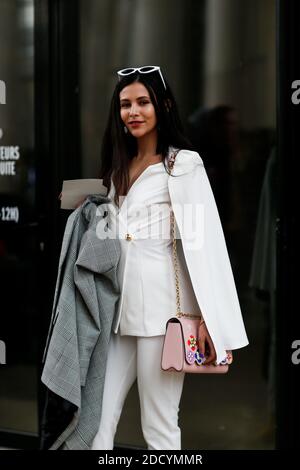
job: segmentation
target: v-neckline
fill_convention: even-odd
[[[129,188],[127,194],[126,193],[125,197],[128,195],[132,188],[135,184],[146,171],[149,167],[153,167],[154,166],[162,163],[162,161],[159,162],[151,164],[148,165],[139,175],[134,181]]]
[[[156,163],[150,164],[142,171],[132,184],[129,189],[126,195],[120,197],[123,197],[123,201],[120,207],[119,208],[119,212],[120,212],[126,199],[127,199],[129,195],[132,190],[132,189],[135,185],[145,173],[149,168],[158,165],[163,164],[163,161],[161,161]]]

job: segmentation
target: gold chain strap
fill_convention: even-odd
[[[195,315],[181,312],[180,299],[179,277],[178,272],[179,272],[178,267],[177,249],[176,238],[176,231],[175,227],[174,214],[173,209],[170,214],[171,224],[171,232],[173,240],[173,259],[175,276],[176,294],[176,298],[177,312],[176,316],[180,318],[182,316],[190,318],[194,318],[198,319],[200,315]],[[168,162],[170,172],[172,171],[177,153],[174,153],[170,158]]]

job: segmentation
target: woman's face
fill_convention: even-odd
[[[122,121],[129,131],[134,137],[139,138],[149,133],[155,129],[157,124],[157,120],[154,106],[153,105],[147,88],[141,82],[135,82],[125,87],[124,87],[120,93],[120,113]],[[134,121],[139,122],[134,126]]]

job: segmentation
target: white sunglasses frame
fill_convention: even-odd
[[[123,69],[118,70],[117,72],[119,80],[120,82],[121,77],[125,77],[137,71],[140,73],[145,73],[143,74],[150,73],[151,73],[155,71],[158,71],[159,73],[165,89],[166,91],[166,85],[162,75],[161,70],[159,66],[143,66],[141,67],[136,67],[138,68],[132,67],[127,67]],[[141,70],[145,67],[152,67],[152,69],[147,71],[145,71]],[[124,74],[122,72],[127,69],[132,69],[132,71],[128,73]]]

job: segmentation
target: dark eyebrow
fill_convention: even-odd
[[[146,96],[142,96],[137,98],[138,99],[144,99],[142,98],[150,99],[150,98]],[[119,101],[131,101],[128,99],[122,99]]]

